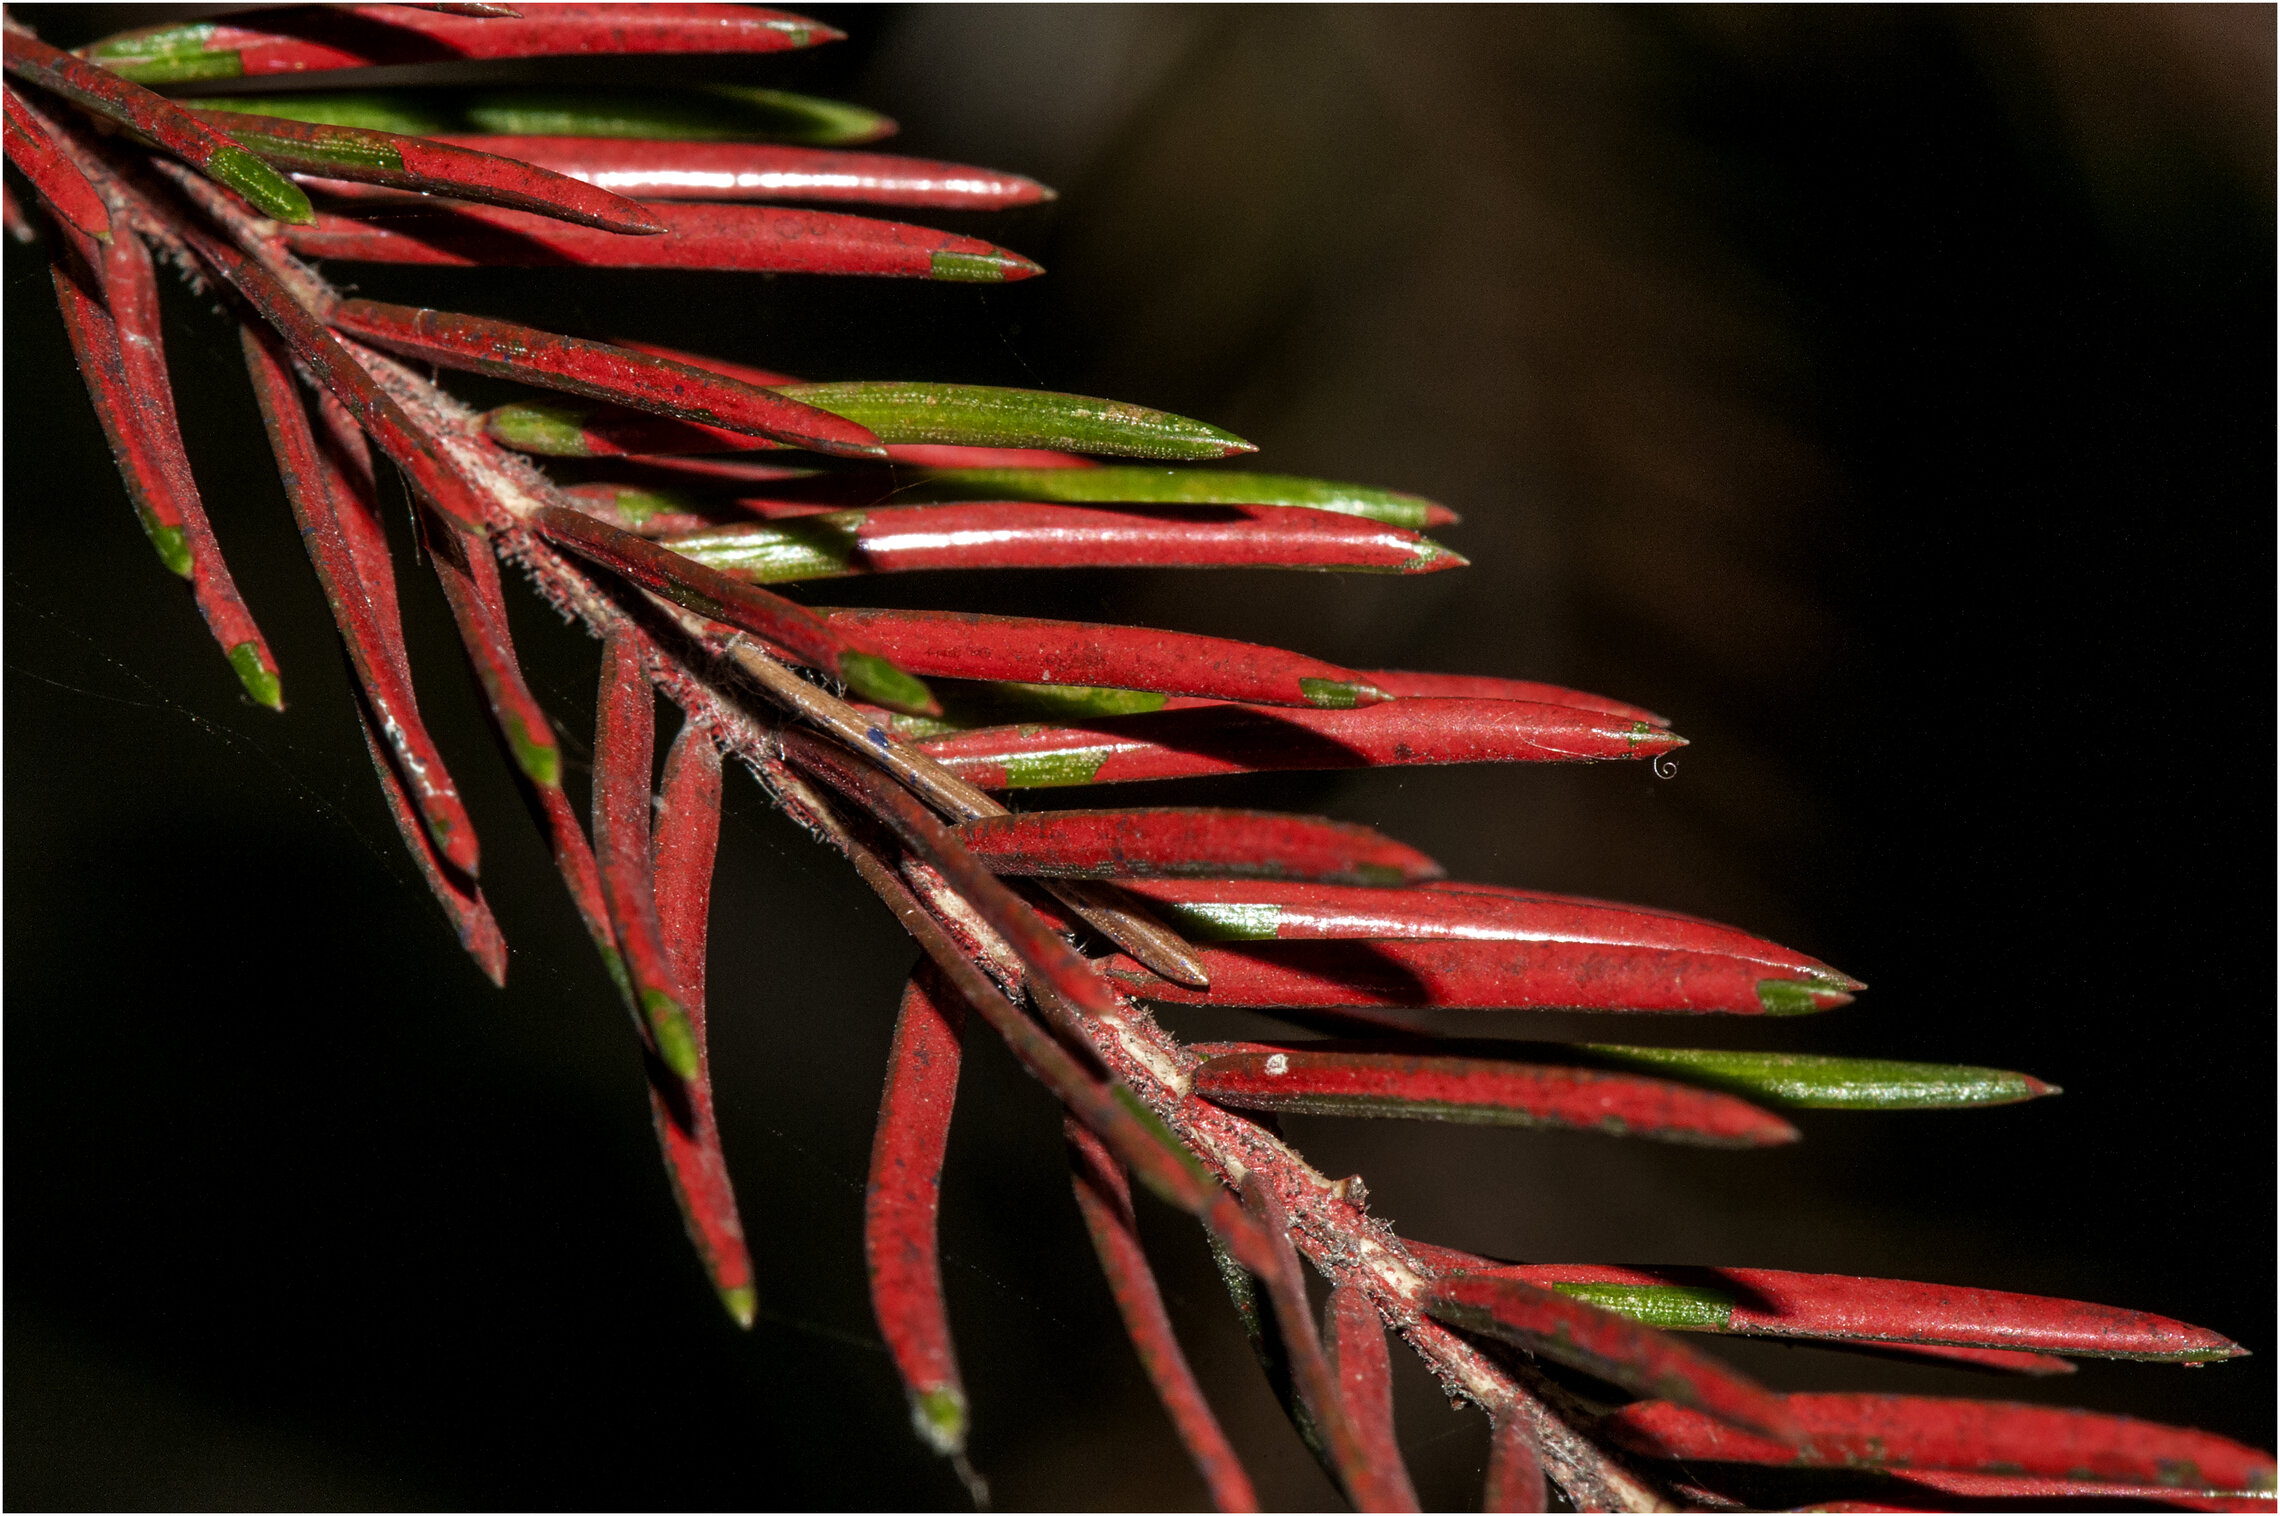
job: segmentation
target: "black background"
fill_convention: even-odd
[[[2270,1441],[2272,1400],[2272,15],[2271,11],[829,10],[851,43],[728,72],[854,97],[904,118],[902,149],[1037,172],[1064,197],[999,219],[923,216],[1036,255],[1051,275],[1000,290],[876,281],[335,268],[369,294],[672,343],[826,378],[908,376],[1073,388],[1207,417],[1261,444],[1260,466],[1423,490],[1466,513],[1445,535],[1476,567],[1427,581],[1255,575],[922,576],[861,586],[862,599],[1148,621],[1276,642],[1346,662],[1555,678],[1657,706],[1694,740],[1678,771],[1409,771],[1127,791],[1108,800],[1270,803],[1379,823],[1469,876],[1702,911],[1816,952],[1876,986],[1848,1011],[1765,1027],[1626,1023],[1624,1037],[1932,1057],[2025,1068],[2067,1087],[2062,1099],[1972,1115],[1806,1116],[1799,1148],[1737,1156],[1538,1134],[1290,1121],[1320,1167],[1368,1175],[1376,1209],[1417,1237],[1530,1259],[1718,1262],[1889,1273],[2084,1296],[2206,1322],[2260,1355],[2204,1371],[2093,1363],[2055,1385],[1746,1344],[1733,1356],[1783,1388],[1873,1387],[2067,1401]],[[910,949],[845,870],[733,779],[711,963],[716,1080],[764,1302],[749,1338],[724,1322],[679,1234],[620,1016],[491,747],[437,596],[404,571],[421,698],[484,834],[484,882],[516,954],[502,995],[461,959],[392,836],[355,734],[342,670],[221,320],[185,291],[166,332],[190,449],[231,565],[285,668],[286,714],[252,709],[130,519],[52,310],[42,252],[7,247],[7,1500],[12,1507],[867,1507],[959,1505],[958,1485],[913,1439],[864,1299],[857,1210],[886,1038]],[[1119,1336],[1068,1200],[1050,1102],[977,1038],[952,1144],[943,1235],[982,1468],[1006,1506],[1188,1506],[1202,1496]],[[1157,1209],[1144,1217],[1183,1336],[1271,1505],[1330,1498],[1252,1372],[1192,1227]],[[1401,1427],[1429,1506],[1475,1502],[1485,1434],[1403,1365]],[[524,660],[577,755],[591,726],[593,647],[523,598]],[[20,13],[65,45],[151,12],[24,6]]]

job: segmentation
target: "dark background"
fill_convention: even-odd
[[[1050,277],[1003,289],[733,276],[335,269],[368,293],[682,345],[820,377],[913,377],[1065,387],[1201,415],[1260,443],[1259,466],[1422,490],[1466,514],[1446,536],[1476,567],[1426,580],[1255,575],[929,576],[862,586],[866,599],[1139,620],[1275,642],[1341,661],[1552,678],[1653,705],[1695,741],[1668,783],[1640,768],[1431,770],[1131,790],[1106,799],[1271,803],[1381,824],[1469,877],[1634,900],[1728,919],[1825,957],[1876,986],[1848,1011],[1762,1027],[1628,1022],[1618,1036],[1950,1059],[2033,1070],[2064,1098],[1984,1113],[1803,1117],[1804,1145],[1750,1156],[1545,1134],[1291,1120],[1290,1133],[1328,1173],[1366,1172],[1377,1210],[1421,1238],[1534,1260],[1718,1262],[1894,1274],[2076,1295],[2208,1323],[2259,1355],[2202,1371],[2097,1362],[2054,1384],[1743,1343],[1732,1356],[1783,1388],[1874,1387],[2058,1401],[2272,1436],[2273,10],[832,9],[851,43],[731,72],[866,101],[903,119],[902,150],[1031,171],[1063,189],[1058,204],[992,219],[923,216],[1038,256]],[[6,249],[7,1500],[12,1507],[957,1507],[958,1485],[914,1440],[864,1299],[857,1211],[886,1039],[910,948],[842,866],[733,780],[711,955],[716,1079],[764,1304],[749,1338],[723,1319],[679,1233],[621,1017],[495,757],[433,589],[405,574],[422,700],[484,833],[486,887],[516,954],[502,995],[464,961],[405,861],[372,785],[320,600],[290,526],[225,324],[183,292],[167,329],[187,433],[217,531],[285,670],[286,714],[253,709],[131,521],[54,316],[38,249]],[[1007,1507],[1182,1507],[1202,1495],[1119,1335],[1060,1176],[1056,1113],[995,1047],[974,1039],[946,1182],[946,1273],[975,1411],[974,1459]],[[1192,1226],[1143,1203],[1175,1320],[1271,1505],[1330,1499],[1257,1380]],[[1473,1504],[1486,1436],[1403,1361],[1401,1428],[1428,1505]],[[576,754],[591,726],[593,647],[522,597],[523,656]],[[154,8],[19,9],[67,46]]]

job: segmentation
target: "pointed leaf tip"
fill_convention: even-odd
[[[257,641],[247,640],[228,649],[226,656],[250,697],[260,704],[275,711],[282,711],[284,707],[280,680],[265,647]]]

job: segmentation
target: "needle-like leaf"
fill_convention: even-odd
[[[12,86],[0,91],[0,100],[4,100],[4,121],[0,121],[0,138],[4,138],[6,160],[22,172],[51,211],[81,235],[97,242],[108,241],[112,234],[110,216],[101,199],[83,173],[61,152],[47,127]]]
[[[910,1400],[914,1428],[933,1450],[945,1456],[959,1456],[964,1450],[968,1411],[944,1301],[938,1251],[939,1188],[962,1055],[960,1042],[966,1006],[923,961],[905,987],[895,1028],[885,1086],[874,1137],[864,1209],[864,1242],[874,1314]]]
[[[144,531],[170,570],[190,581],[198,609],[247,693],[261,705],[283,709],[276,661],[237,591],[208,524],[177,426],[158,336],[158,305],[147,254],[137,236],[114,236],[108,244],[83,243],[83,267],[101,267],[107,296],[125,320],[124,325],[60,263],[51,270],[60,311],[90,397]]]
[[[374,730],[374,719],[368,706],[359,701],[359,718],[367,749],[394,822],[431,893],[444,910],[460,942],[494,986],[504,986],[507,964],[507,947],[478,885],[453,869],[436,851],[426,824],[405,791],[388,748]]]
[[[1199,808],[1034,812],[970,822],[958,829],[963,845],[995,873],[1064,878],[1258,877],[1408,883],[1441,877],[1441,867],[1425,855],[1366,826],[1315,817],[1268,812]]]
[[[459,533],[426,532],[429,562],[451,608],[462,645],[484,691],[497,734],[526,781],[556,867],[611,978],[638,1021],[635,992],[618,947],[597,864],[583,826],[560,781],[560,752],[549,717],[524,681],[510,635],[497,564],[490,552]]]
[[[750,54],[775,52],[839,40],[844,34],[804,17],[757,7],[704,4],[547,4],[519,12],[508,7],[359,5],[270,8],[242,19],[162,23],[115,34],[80,49],[87,58],[141,84],[155,84],[471,59],[674,53]]]
[[[1043,272],[1034,262],[987,242],[915,226],[836,213],[755,204],[657,204],[646,207],[666,229],[658,235],[632,237],[498,207],[480,205],[371,207],[368,215],[317,214],[285,233],[288,247],[311,257],[395,264],[512,267],[682,268],[720,271],[892,276],[955,282],[1006,282]]]
[[[617,401],[668,416],[746,432],[814,451],[858,457],[884,456],[879,441],[867,429],[833,414],[725,376],[610,344],[554,334],[521,325],[443,311],[355,299],[341,302],[328,315],[329,324],[370,344],[445,367],[481,373],[589,397]]]
[[[1245,1204],[1273,1242],[1272,1268],[1257,1275],[1265,1287],[1285,1351],[1293,1385],[1327,1457],[1329,1467],[1358,1511],[1414,1511],[1418,1506],[1397,1458],[1389,1465],[1376,1456],[1381,1450],[1357,1431],[1316,1327],[1307,1296],[1301,1262],[1291,1241],[1283,1208],[1261,1177],[1245,1183]]]
[[[1438,1272],[1500,1274],[1547,1286],[1665,1330],[1716,1330],[1738,1335],[1788,1336],[1788,1332],[1731,1325],[1720,1328],[1712,1295],[1723,1293],[1743,1301],[1747,1292],[1704,1290],[1700,1285],[1668,1286],[1659,1283],[1597,1286],[1571,1285],[1558,1282],[1570,1269],[1605,1284],[1605,1279],[1647,1276],[1652,1282],[1673,1271],[1611,1269],[1604,1266],[1520,1265],[1502,1263],[1457,1250],[1404,1239],[1409,1252]],[[1812,1341],[1906,1358],[1929,1359],[1982,1371],[2036,1377],[2072,1374],[2076,1367],[2066,1359],[2042,1351],[1964,1346],[1888,1338],[1821,1336]],[[1729,1322],[1747,1317],[1748,1307],[1728,1315]],[[1979,1292],[1950,1290],[1952,1296]],[[1713,1271],[1693,1270],[1680,1273],[1705,1274]]]
[[[1337,708],[1374,704],[1387,697],[1360,674],[1295,653],[1225,639],[1136,627],[922,610],[839,610],[826,613],[833,625],[857,631],[900,665],[918,674],[962,679],[1026,681],[1058,685],[1102,686],[1268,704]]]
[[[1662,1329],[1922,1346],[2007,1349],[2077,1356],[2200,1364],[2239,1356],[2246,1350],[2215,1332],[2157,1315],[2053,1297],[1899,1280],[1746,1268],[1628,1267],[1574,1264],[1500,1265],[1479,1259],[1476,1271],[1515,1278],[1583,1300]]]
[[[697,1054],[697,1074],[677,1088],[653,1081],[649,1091],[653,1122],[689,1236],[721,1301],[740,1326],[751,1327],[757,1307],[753,1271],[717,1124],[705,1031],[705,955],[711,886],[718,843],[722,781],[720,756],[710,736],[694,721],[686,721],[669,750],[661,784],[653,838],[655,903],[663,945],[686,1011]]]
[[[1402,1459],[1395,1432],[1390,1363],[1387,1354],[1384,1322],[1367,1291],[1349,1283],[1333,1286],[1323,1311],[1322,1345],[1347,1420],[1379,1480],[1402,1509],[1418,1509],[1418,1501]]]
[[[1514,1343],[1638,1393],[1668,1396],[1699,1412],[1708,1424],[1748,1428],[1760,1445],[1785,1446],[1801,1434],[1800,1421],[1781,1400],[1738,1373],[1628,1318],[1510,1278],[1461,1274],[1436,1280],[1421,1305],[1428,1313],[1454,1325]]]
[[[421,719],[409,680],[400,672],[409,666],[398,630],[373,612],[356,559],[334,509],[335,490],[280,340],[268,330],[242,326],[241,344],[285,492],[374,724],[388,746],[406,790],[441,855],[471,878],[478,870],[478,844],[474,827],[440,754]]]
[[[1209,992],[1159,988],[1131,966],[1109,959],[1107,971],[1137,995],[1159,1000],[1260,1008],[1435,1007],[1791,1015],[1829,1009],[1849,1003],[1851,995],[1819,981],[1767,975],[1754,963],[1704,954],[1552,942],[1342,940],[1250,943],[1198,950],[1213,985]]]
[[[1608,1417],[1603,1428],[1619,1445],[1658,1458],[1818,1467],[1881,1467],[1941,1469],[2056,1478],[2090,1478],[2247,1494],[2273,1491],[2276,1467],[2268,1454],[2213,1434],[2129,1418],[2052,1407],[1893,1395],[1801,1394],[1784,1397],[1788,1413],[1804,1438],[1799,1444],[1777,1443],[1662,1399],[1626,1406]]]
[[[1485,1483],[1482,1509],[1486,1512],[1541,1512],[1547,1509],[1545,1483],[1535,1443],[1523,1418],[1509,1410],[1492,1411],[1489,1460]]]
[[[988,386],[909,382],[855,381],[784,386],[782,392],[865,424],[889,442],[969,446],[1045,448],[1106,455],[1179,459],[1212,459],[1255,451],[1254,445],[1206,423],[1126,403],[1052,392]]]
[[[2001,1069],[1798,1054],[1589,1044],[1583,1049],[1604,1062],[1665,1074],[1798,1109],[1933,1109],[2010,1104],[2060,1093],[2059,1088],[2029,1075]]]
[[[1031,179],[1001,171],[919,159],[784,145],[604,137],[602,136],[457,136],[444,139],[460,146],[530,163],[629,197],[674,200],[750,200],[787,199],[965,210],[1008,208],[1054,199],[1054,192]]]
[[[642,665],[642,653],[632,630],[620,627],[605,641],[596,733],[593,794],[593,832],[604,897],[636,999],[638,1024],[660,1064],[683,1082],[695,1078],[700,1070],[698,1044],[662,944],[653,891],[650,834],[650,780],[654,757],[654,697]]]
[[[1059,469],[1009,468],[947,468],[928,471],[904,497],[916,500],[941,499],[1024,500],[1071,503],[1252,504],[1310,508],[1374,520],[1413,530],[1457,523],[1457,513],[1423,497],[1386,490],[1285,475],[1192,468],[1116,466],[1074,475]]]
[[[981,503],[841,511],[668,538],[673,551],[754,582],[769,583],[862,574],[974,568],[1231,567],[1427,573],[1464,566],[1465,560],[1417,534],[1316,511],[1269,507],[1226,507],[1220,519],[1200,519],[1189,509],[1173,507],[1092,508],[1019,503]],[[1469,711],[1490,703],[1458,701]]]
[[[1537,942],[1676,950],[1731,957],[1849,991],[1865,987],[1814,959],[1737,929],[1679,914],[1576,897],[1496,890],[1457,880],[1402,890],[1306,883],[1179,881],[1136,884],[1132,887],[1196,938],[1221,941],[1362,938]]]
[[[1384,1117],[1593,1130],[1717,1146],[1754,1147],[1794,1142],[1800,1134],[1786,1122],[1743,1101],[1662,1081],[1584,1069],[1478,1058],[1436,1057],[1376,1049],[1364,1044],[1203,1044],[1191,1050],[1208,1060],[1194,1072],[1194,1093],[1219,1104],[1244,1109],[1360,1117]]]
[[[1037,788],[1274,771],[1496,762],[1586,762],[1655,758],[1686,744],[1666,730],[1573,707],[1462,699],[1402,698],[1355,710],[1306,710],[1222,704],[1103,716],[1069,726],[996,726],[922,740],[921,750],[970,782],[987,789]],[[764,528],[790,537],[830,518],[816,517]]]
[[[832,626],[820,614],[760,588],[730,578],[566,507],[548,506],[535,513],[531,521],[548,539],[704,616],[754,634],[801,660],[839,677],[868,698],[895,709],[924,713],[939,710],[925,684],[901,670],[859,635]]]
[[[1247,1511],[1259,1509],[1253,1486],[1209,1406],[1180,1347],[1138,1235],[1128,1179],[1121,1164],[1089,1129],[1072,1117],[1064,1122],[1075,1195],[1119,1313],[1142,1365],[1182,1441],[1206,1481],[1214,1506],[1221,1511]]]
[[[651,235],[664,232],[664,224],[641,205],[598,187],[526,163],[412,136],[221,110],[193,112],[199,120],[232,138],[272,166],[288,172],[321,177],[327,184],[376,185],[398,191],[446,195],[462,200],[498,205],[621,234]]]
[[[290,222],[307,222],[313,215],[306,196],[292,183],[238,144],[192,117],[178,105],[78,57],[11,28],[0,39],[0,54],[8,71],[150,141],[216,181],[240,193],[266,216]]]

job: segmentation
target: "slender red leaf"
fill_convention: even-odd
[[[489,206],[423,207],[357,217],[325,213],[285,233],[288,247],[312,257],[395,264],[532,267],[686,268],[731,271],[916,277],[959,282],[1001,282],[1025,279],[1043,271],[1036,263],[987,242],[905,224],[827,212],[738,204],[660,204],[647,207],[667,230],[655,236],[630,237]]]
[[[938,1253],[939,1186],[959,1074],[965,1003],[923,962],[906,986],[896,1024],[872,1151],[865,1199],[864,1238],[873,1307],[883,1338],[909,1395],[915,1430],[936,1452],[949,1457],[963,1452],[969,1411],[947,1318]]]
[[[376,478],[367,439],[338,401],[326,391],[313,393],[317,416],[319,477],[324,481],[336,523],[344,536],[367,600],[392,652],[404,658],[408,679],[408,655],[404,648],[393,564],[379,512]]]
[[[868,429],[832,414],[727,377],[613,345],[564,336],[486,318],[356,299],[340,302],[328,316],[329,324],[370,344],[436,364],[596,398],[616,400],[673,417],[744,430],[811,450],[851,456],[880,455],[881,445]]]
[[[761,582],[936,569],[1153,567],[1318,569],[1418,574],[1462,567],[1466,561],[1422,535],[1364,520],[1307,509],[1263,506],[1094,508],[1017,502],[985,502],[843,511],[672,538],[667,545],[716,568]]]
[[[1572,707],[1461,699],[1403,698],[1356,710],[1307,710],[1223,704],[1088,718],[1065,726],[1010,725],[985,728],[922,741],[920,749],[968,781],[988,789],[1047,787],[1275,771],[1496,762],[1584,762],[1654,758],[1686,744],[1668,731]],[[808,525],[778,522],[774,531]]]
[[[1272,1254],[1268,1239],[1237,1202],[1125,1085],[1095,1080],[1080,1069],[1067,1051],[1004,998],[885,864],[842,828],[838,840],[860,872],[1027,1068],[1103,1139],[1142,1182],[1170,1203],[1197,1216],[1249,1267],[1264,1267]],[[959,844],[958,837],[888,774],[803,731],[785,728],[777,735],[786,759],[860,806],[940,873],[963,903],[1014,950],[1041,990],[1096,1018],[1121,1019],[1123,1012],[1111,991],[1050,927]]]
[[[1361,1117],[1387,1117],[1592,1130],[1719,1146],[1755,1147],[1793,1142],[1800,1135],[1789,1123],[1742,1100],[1663,1081],[1585,1069],[1475,1058],[1434,1057],[1334,1046],[1203,1043],[1191,1049],[1207,1060],[1194,1074],[1194,1093],[1216,1103],[1243,1109]]]
[[[1324,1307],[1322,1344],[1347,1421],[1388,1495],[1403,1509],[1418,1509],[1417,1498],[1402,1459],[1395,1431],[1391,1378],[1383,1320],[1368,1293],[1353,1284],[1334,1285]]]
[[[1492,1411],[1489,1459],[1482,1507],[1485,1512],[1542,1512],[1548,1508],[1545,1482],[1535,1443],[1523,1418],[1509,1410]]]
[[[1504,890],[1457,881],[1435,882],[1420,890],[1277,882],[1150,881],[1129,886],[1195,937],[1223,940],[1283,940],[1361,938],[1539,942],[1676,950],[1740,959],[1800,977],[1825,980],[1832,988],[1858,990],[1865,987],[1814,959],[1732,927],[1681,914],[1578,897]]]
[[[1380,1459],[1382,1448],[1359,1433],[1348,1410],[1342,1388],[1318,1334],[1308,1300],[1300,1259],[1289,1236],[1287,1217],[1266,1184],[1257,1175],[1245,1183],[1245,1203],[1272,1242],[1272,1268],[1258,1275],[1265,1286],[1281,1336],[1294,1386],[1328,1458],[1329,1467],[1358,1511],[1413,1511],[1418,1508],[1397,1455],[1390,1464]]]
[[[1546,1286],[1666,1330],[1724,1330],[1742,1334],[1742,1329],[1718,1325],[1731,1318],[1736,1292],[1690,1286],[1614,1286],[1599,1288],[1557,1282],[1557,1274],[1571,1267],[1596,1276],[1657,1275],[1673,1271],[1611,1269],[1600,1266],[1537,1266],[1509,1264],[1452,1249],[1404,1238],[1404,1247],[1435,1272],[1496,1274]],[[1816,1339],[1834,1346],[1857,1347],[1894,1356],[1932,1360],[1982,1371],[2041,1377],[2075,1373],[2074,1364],[2040,1351],[1943,1345],[1885,1339],[1872,1340],[1824,1337]],[[1681,1270],[1676,1272],[1699,1274],[1730,1271]],[[1750,1330],[1747,1335],[1790,1335]]]
[[[1787,1409],[1805,1439],[1799,1446],[1772,1442],[1664,1400],[1639,1402],[1613,1413],[1602,1427],[1621,1446],[1658,1458],[1822,1467],[1891,1466],[2166,1485],[2179,1489],[2255,1493],[2272,1491],[2276,1470],[2270,1455],[2218,1435],[2124,1417],[2043,1406],[1891,1395],[1803,1394],[1785,1396]]]
[[[940,710],[923,683],[903,672],[860,637],[831,626],[820,614],[758,587],[736,581],[567,507],[548,506],[535,513],[530,520],[548,539],[706,617],[754,634],[796,657],[842,679],[869,698],[898,709],[923,713]]]
[[[650,779],[654,756],[654,698],[633,631],[616,626],[605,639],[596,735],[593,792],[594,845],[606,904],[636,1000],[638,1022],[661,1065],[685,1082],[700,1073],[698,1044],[663,947],[653,894],[650,837]]]
[[[462,946],[496,987],[504,987],[507,963],[507,947],[478,886],[446,864],[436,852],[428,830],[403,787],[390,754],[375,731],[372,714],[359,699],[359,718],[367,749],[393,819],[425,882],[448,918]]]
[[[1251,943],[1198,949],[1213,986],[1208,993],[1163,988],[1119,960],[1109,960],[1106,970],[1136,995],[1167,1001],[1261,1008],[1442,1007],[1789,1015],[1849,1004],[1851,996],[1817,981],[1768,976],[1759,964],[1706,954],[1558,942],[1348,940]]]
[[[697,1073],[678,1088],[652,1081],[649,1092],[653,1124],[688,1234],[721,1301],[740,1326],[751,1327],[757,1302],[753,1271],[716,1120],[704,1021],[705,943],[720,816],[721,764],[711,737],[694,722],[686,722],[668,752],[653,838],[655,903],[664,949],[685,1009],[696,1052]]]
[[[221,110],[194,110],[193,117],[238,142],[273,167],[303,176],[319,176],[322,188],[375,185],[399,192],[446,195],[459,200],[498,205],[619,234],[652,235],[664,232],[664,223],[637,203],[582,181],[514,160],[410,135]]]
[[[1799,1435],[1799,1421],[1781,1401],[1744,1376],[1628,1318],[1510,1278],[1460,1274],[1435,1281],[1421,1305],[1428,1313],[1465,1329],[1504,1339],[1638,1393],[1671,1396],[1724,1424],[1787,1439]]]
[[[471,59],[674,53],[755,54],[801,48],[841,39],[844,33],[801,16],[751,6],[704,4],[545,4],[522,11],[507,7],[366,5],[277,7],[241,19],[160,23],[107,37],[81,50],[95,62],[144,84],[249,77]]]
[[[2239,1356],[2246,1350],[2215,1332],[2162,1316],[2055,1297],[1888,1279],[1761,1269],[1544,1264],[1490,1266],[1490,1272],[1560,1291],[1661,1327],[1792,1338],[2012,1350],[2202,1364]]]
[[[670,200],[740,200],[791,199],[982,211],[1027,205],[1054,198],[1054,192],[1033,180],[996,170],[904,157],[771,144],[551,136],[456,136],[437,140],[530,163],[628,197]]]
[[[241,193],[265,215],[288,222],[306,222],[313,216],[305,195],[290,182],[239,145],[153,92],[13,28],[0,35],[0,53],[7,71],[56,94],[103,119],[128,128],[213,179]]]
[[[1215,1507],[1225,1512],[1258,1510],[1256,1492],[1195,1379],[1177,1339],[1138,1234],[1128,1180],[1122,1166],[1094,1134],[1073,1117],[1064,1122],[1075,1195],[1122,1320],[1145,1372],[1186,1448],[1205,1480]]]
[[[1378,703],[1387,696],[1353,671],[1294,653],[1226,639],[1135,627],[949,612],[864,609],[827,612],[832,625],[855,629],[900,665],[919,675],[1111,687],[1268,704],[1338,708]]]
[[[249,696],[272,709],[283,709],[281,686],[274,657],[238,593],[207,522],[176,422],[158,331],[155,279],[144,289],[137,280],[149,278],[148,253],[131,233],[104,244],[85,242],[85,258],[102,260],[106,293],[126,320],[124,326],[59,263],[51,273],[66,332],[123,481],[145,531],[167,568],[190,581],[198,609]]]
[[[1666,729],[1671,721],[1647,709],[1588,692],[1538,682],[1497,677],[1393,670],[1370,670],[1367,676],[1391,694],[1404,697],[1463,698],[1572,706]]]
[[[1442,871],[1429,857],[1363,825],[1282,813],[1199,808],[1160,808],[1132,810],[1060,811],[1011,815],[967,823],[958,830],[965,847],[997,873],[1048,877],[1111,878],[1176,876],[1302,878],[1408,883],[1439,877]]]
[[[428,533],[428,559],[452,611],[462,645],[482,687],[498,735],[527,782],[556,867],[613,981],[631,1009],[636,1003],[603,894],[599,870],[583,826],[560,782],[560,753],[549,716],[526,686],[512,642],[497,565],[484,545],[457,533]]]
[[[373,720],[392,753],[407,791],[442,856],[469,877],[478,872],[479,848],[474,827],[440,754],[420,717],[412,687],[402,672],[408,665],[398,629],[376,616],[365,591],[363,575],[334,510],[334,490],[280,341],[267,330],[241,326],[242,347],[286,495]]]
[[[4,137],[6,159],[20,170],[52,212],[86,238],[106,242],[113,233],[109,214],[101,199],[83,173],[58,148],[47,127],[13,88],[0,89],[0,103],[4,103],[4,121],[0,121],[0,137]]]

